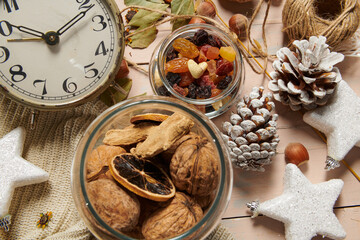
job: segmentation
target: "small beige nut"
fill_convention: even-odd
[[[197,79],[201,77],[206,70],[208,65],[206,62],[202,62],[198,64],[193,60],[191,59],[187,62],[189,71],[194,78]]]
[[[309,155],[307,150],[303,144],[299,143],[290,143],[286,146],[285,151],[285,161],[288,163],[292,163],[298,166],[308,161],[309,159]]]

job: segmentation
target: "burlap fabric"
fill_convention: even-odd
[[[0,228],[0,240],[37,240],[41,239],[52,240],[70,240],[95,239],[88,230],[78,214],[72,198],[70,182],[70,174],[73,155],[79,140],[87,127],[106,107],[101,101],[96,100],[76,108],[58,112],[40,112],[35,129],[31,130],[30,126],[31,110],[20,105],[0,95],[0,138],[20,125],[26,129],[26,137],[22,156],[28,161],[48,172],[51,178],[46,182],[27,186],[16,189],[11,202],[9,212],[12,216],[9,233]],[[207,239],[212,240],[224,240],[233,239],[227,229],[220,225]],[[37,228],[36,224],[40,217],[40,213],[45,213],[52,210],[53,216],[49,225],[45,229]]]

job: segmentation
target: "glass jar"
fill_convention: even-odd
[[[206,237],[218,224],[225,210],[230,199],[233,181],[233,174],[228,150],[217,127],[203,114],[189,107],[186,103],[171,97],[155,96],[145,96],[131,99],[117,104],[109,108],[96,118],[90,125],[84,133],[78,144],[73,161],[72,167],[71,178],[72,192],[75,204],[82,218],[92,233],[100,239],[135,239],[116,230],[107,224],[100,216],[95,209],[93,204],[89,198],[87,191],[87,162],[91,153],[97,146],[101,145],[105,134],[110,129],[123,128],[130,125],[130,118],[135,115],[146,113],[160,113],[169,115],[175,112],[181,113],[194,121],[195,124],[191,131],[210,140],[214,148],[219,160],[219,173],[218,186],[215,190],[216,194],[211,203],[204,212],[203,218],[196,223],[193,227],[180,235],[171,239],[201,239]]]
[[[150,81],[153,91],[156,95],[165,95],[174,97],[193,105],[205,114],[208,118],[213,118],[220,115],[229,109],[232,105],[235,102],[239,99],[244,81],[244,68],[242,56],[232,37],[219,28],[209,24],[189,24],[177,29],[165,38],[155,49],[152,55],[149,67],[149,75]],[[183,96],[174,90],[166,78],[165,67],[167,56],[172,49],[172,45],[175,39],[180,38],[189,38],[194,36],[194,35],[200,28],[208,32],[208,34],[218,37],[223,46],[230,46],[235,50],[236,56],[233,62],[233,71],[232,80],[228,86],[218,95],[214,97],[203,99],[195,99]]]

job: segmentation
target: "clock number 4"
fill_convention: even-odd
[[[4,7],[5,11],[6,9],[8,13],[12,12],[12,7],[15,10],[19,10],[19,7],[16,0],[3,0]]]
[[[100,55],[101,55],[105,56],[108,52],[110,50],[106,49],[104,41],[101,41],[97,48],[95,52],[95,56]]]

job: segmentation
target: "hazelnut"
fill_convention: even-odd
[[[309,155],[307,150],[304,145],[303,145],[300,143],[290,143],[286,146],[285,151],[285,161],[288,163],[292,163],[298,166],[308,161],[309,159]]]
[[[196,10],[197,14],[199,15],[208,17],[213,18],[216,16],[216,12],[215,8],[213,4],[209,2],[201,2],[198,6]]]
[[[194,17],[190,19],[192,20],[189,21],[189,24],[200,23],[206,23],[202,18],[198,17]]]
[[[248,25],[248,19],[245,15],[241,14],[234,14],[229,20],[229,26],[230,30],[237,34],[238,35],[245,33]]]

